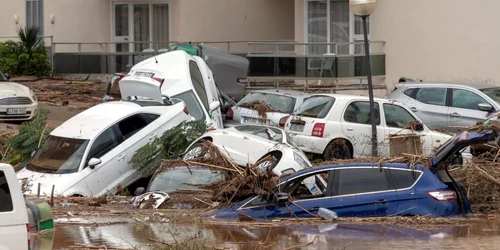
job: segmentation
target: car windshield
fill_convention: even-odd
[[[90,140],[68,138],[49,135],[44,141],[40,147],[36,152],[27,166],[27,169],[33,171],[38,172],[60,174],[78,172],[85,150]]]
[[[256,102],[261,102],[265,103],[271,107],[275,110],[285,113],[292,113],[295,103],[295,98],[289,96],[279,95],[267,93],[253,92],[244,97],[237,105],[238,107],[242,104]]]
[[[163,191],[167,192],[174,191],[180,189],[198,189],[198,185],[210,184],[225,179],[222,173],[217,171],[213,171],[207,168],[200,167],[194,166],[186,167],[188,166],[180,166],[174,168],[168,169],[156,175],[151,181],[146,191]]]
[[[6,77],[2,71],[0,71],[0,82],[3,81],[8,81]]]
[[[494,88],[490,88],[480,89],[480,92],[481,91],[489,97],[491,98],[498,103],[500,103],[500,87],[492,87]]]
[[[322,118],[326,117],[332,106],[335,100],[335,98],[327,96],[313,96],[304,101],[297,109],[294,114],[295,115],[309,117],[318,118]]]
[[[251,126],[235,126],[234,128],[239,131],[242,132],[250,134],[259,136],[265,139],[275,141],[281,143],[283,138],[282,133],[283,132],[279,129],[261,126],[255,126],[249,125]]]
[[[172,96],[171,98],[177,98],[183,100],[189,112],[189,114],[197,120],[205,120],[205,113],[204,113],[202,108],[200,105],[200,103],[192,90],[190,90],[180,94]]]

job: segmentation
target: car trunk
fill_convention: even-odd
[[[283,117],[287,116],[288,114],[277,112],[266,112],[265,119],[260,115],[258,111],[246,108],[238,107],[233,107],[234,111],[234,120],[238,121],[242,124],[262,125],[277,126],[279,125],[279,120]]]

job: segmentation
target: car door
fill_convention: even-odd
[[[264,196],[259,196],[243,206],[238,210],[248,215],[257,218],[288,217],[311,217],[318,214],[318,209],[321,208],[331,209],[332,189],[330,183],[333,183],[333,171],[329,170],[324,170],[312,173],[307,173],[291,180],[282,185],[282,192],[288,194],[290,201],[283,201],[279,202],[270,198],[269,200]],[[310,188],[311,185],[316,185],[317,188]]]
[[[423,198],[425,198],[421,196],[426,194],[422,192],[416,192],[412,187],[418,180],[422,174],[422,171],[417,170],[405,169],[390,169],[389,171],[397,193],[399,201],[398,203],[398,207],[396,211],[397,215],[403,216],[404,215],[412,215],[417,214],[418,202]]]
[[[108,184],[114,180],[113,174],[117,168],[118,169],[127,164],[125,150],[121,144],[121,137],[115,126],[112,126],[105,130],[92,141],[91,145],[86,157],[86,161],[84,165],[84,168],[81,172],[84,182],[87,186],[91,196],[96,196],[102,193]],[[94,168],[88,166],[88,161],[93,158],[101,159],[101,163],[93,167]]]
[[[423,131],[417,131],[409,129],[408,126],[413,122],[418,121],[414,115],[411,112],[401,105],[394,103],[395,104],[387,103],[383,103],[383,112],[385,119],[386,128],[385,131],[386,133],[384,137],[384,145],[388,145],[384,149],[384,155],[391,156],[389,136],[394,135],[414,134],[421,135],[422,148],[422,152],[427,155],[430,155],[432,152],[433,144],[433,140],[432,135],[429,134],[425,127]]]
[[[334,177],[333,196],[331,202],[331,210],[337,213],[338,217],[345,217],[382,216],[388,216],[393,214],[397,211],[398,203],[398,195],[392,183],[389,179],[389,174],[386,168],[381,168],[375,167],[352,167],[335,170]]]
[[[448,113],[449,115],[448,126],[450,126],[453,131],[458,131],[458,128],[453,127],[460,126],[468,126],[475,125],[477,121],[483,120],[487,118],[494,113],[492,112],[483,111],[479,110],[479,104],[488,104],[495,108],[495,106],[480,95],[471,91],[464,89],[454,88],[450,89],[451,93],[451,101]]]
[[[368,101],[350,101],[344,111],[343,117],[341,122],[343,134],[350,140],[353,145],[354,157],[367,156],[372,156],[372,151],[371,142],[372,134],[370,106]],[[377,129],[377,144],[378,152],[384,152],[384,144],[385,129],[381,122],[379,103],[376,102],[374,108],[376,113]]]
[[[447,94],[447,88],[443,87],[427,87],[415,89],[411,92],[412,89],[403,92],[411,97],[406,101],[405,105],[413,112],[426,124],[431,128],[444,128],[447,126],[448,116],[448,108],[450,107],[446,106]]]

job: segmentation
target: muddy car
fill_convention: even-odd
[[[370,163],[348,164],[331,165],[307,169],[283,178],[277,185],[272,195],[256,195],[231,207],[212,211],[204,215],[218,219],[236,219],[240,213],[256,218],[289,217],[309,217],[317,215],[321,208],[335,212],[340,217],[372,217],[416,215],[437,217],[446,216],[455,216],[472,212],[466,192],[462,184],[454,180],[448,172],[448,167],[460,151],[470,145],[495,140],[498,145],[498,140],[493,137],[493,131],[487,131],[482,133],[472,132],[463,132],[445,143],[437,151],[432,160],[432,166],[428,167],[420,165],[412,167],[405,163],[378,164]],[[309,191],[304,184],[305,180],[312,179],[318,180],[322,178],[328,180],[326,185],[317,182],[321,194],[314,194]]]

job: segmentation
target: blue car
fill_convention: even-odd
[[[418,165],[411,170],[407,164],[400,163],[384,164],[379,168],[377,164],[372,163],[332,165],[312,168],[295,173],[280,180],[272,194],[251,197],[231,207],[210,211],[205,215],[217,219],[236,219],[239,212],[255,218],[292,217],[310,217],[317,214],[320,207],[336,212],[339,217],[377,217],[397,215],[401,216],[416,215],[437,217],[458,215],[472,213],[469,202],[463,185],[455,181],[448,172],[448,167],[461,150],[472,144],[484,143],[492,140],[495,134],[491,131],[486,131],[481,133],[471,132],[462,132],[448,141],[439,148],[433,157],[433,163],[431,167],[426,167]],[[313,183],[318,190],[308,189]]]

